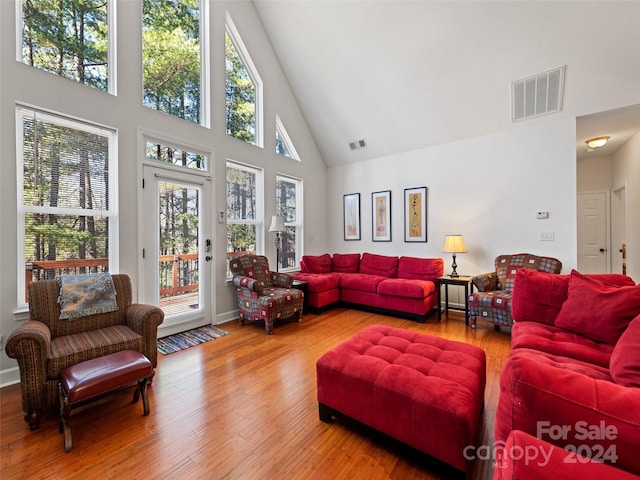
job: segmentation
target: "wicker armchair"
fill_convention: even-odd
[[[471,294],[468,298],[470,321],[472,328],[476,328],[477,317],[492,322],[497,330],[502,326],[510,327],[513,323],[511,312],[511,305],[513,286],[517,271],[521,268],[526,268],[554,274],[560,273],[563,265],[558,259],[527,254],[517,254],[515,255],[500,255],[495,260],[495,271],[482,274],[473,277],[473,283],[478,291]]]
[[[20,372],[23,410],[28,427],[33,430],[38,427],[44,410],[57,406],[57,385],[61,372],[67,367],[80,362],[124,350],[136,350],[145,355],[155,368],[157,364],[157,329],[164,319],[164,312],[155,306],[132,303],[132,291],[130,278],[123,274],[112,275],[118,309],[112,312],[96,314],[70,320],[60,320],[59,287],[57,280],[40,281],[29,284],[29,308],[30,318],[9,335],[6,345],[7,356],[17,359]]]
[[[302,312],[304,296],[302,291],[290,288],[294,279],[292,275],[270,271],[267,257],[259,255],[246,255],[239,257],[232,257],[229,261],[238,300],[240,323],[244,325],[244,321],[264,321],[266,334],[272,334],[274,321],[276,320],[293,318],[300,322]]]

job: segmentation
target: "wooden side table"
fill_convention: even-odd
[[[300,290],[304,293],[303,310],[302,314],[307,314],[308,312],[308,304],[307,300],[308,286],[308,282],[301,280],[294,280],[292,284],[292,288]]]
[[[464,309],[465,313],[465,324],[469,326],[469,314],[468,297],[470,293],[473,293],[473,289],[472,276],[459,276],[457,277],[443,276],[436,279],[437,299],[438,317],[438,321],[441,321],[442,308],[441,307],[441,286],[444,285],[445,289],[445,301],[444,310],[448,314],[449,306],[448,285],[464,286],[465,292],[464,297],[465,305]]]

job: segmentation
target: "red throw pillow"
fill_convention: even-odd
[[[632,319],[640,313],[640,286],[614,286],[584,275],[572,269],[567,298],[563,304],[555,322],[557,327],[580,334],[593,340],[614,346]]]
[[[640,314],[631,322],[618,341],[615,346],[610,359],[610,371],[614,381],[618,384],[629,387],[640,387]]]
[[[327,252],[326,254],[319,256],[303,255],[302,260],[305,266],[308,273],[331,273],[331,257]]]

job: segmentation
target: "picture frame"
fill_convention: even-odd
[[[391,242],[391,190],[372,192],[372,242]]]
[[[344,223],[344,241],[361,240],[360,217],[360,193],[344,194],[343,201]]]
[[[427,187],[417,187],[404,189],[404,212],[405,242],[427,242]]]

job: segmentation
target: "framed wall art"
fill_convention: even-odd
[[[372,192],[372,241],[377,242],[391,242],[391,191],[387,189],[387,191]]]
[[[427,187],[417,187],[404,190],[405,194],[404,204],[405,242],[427,242]]]
[[[344,217],[344,240],[361,240],[360,225],[360,193],[345,194],[343,199]]]

